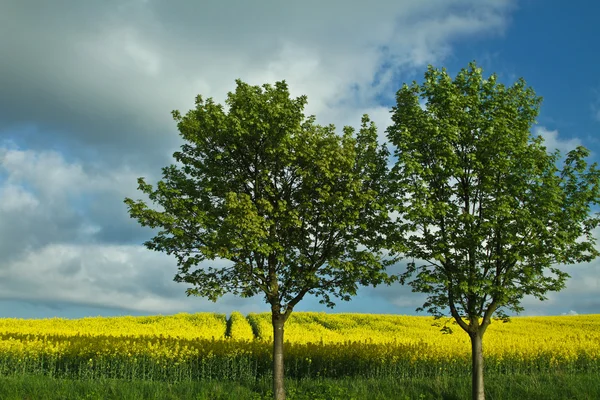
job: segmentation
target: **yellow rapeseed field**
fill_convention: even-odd
[[[439,327],[432,326],[433,321],[432,317],[360,314],[293,313],[285,326],[285,339],[293,343],[322,342],[326,344],[353,342],[384,344],[423,344],[429,348],[429,356],[448,358],[470,356],[470,342],[467,334],[450,319],[447,325],[452,328],[454,334],[441,334]],[[484,335],[484,350],[487,356],[526,358],[548,353],[559,359],[574,360],[581,353],[600,360],[600,315],[578,315],[574,316],[531,317],[514,317],[507,324],[495,319]],[[273,337],[269,313],[257,314],[250,313],[249,320],[256,325],[261,339],[271,341]],[[437,321],[443,324],[446,320]]]
[[[146,317],[98,317],[75,320],[55,319],[36,320],[0,319],[0,372],[5,374],[18,373],[40,373],[52,375],[74,375],[82,377],[110,377],[177,380],[214,378],[223,379],[252,379],[269,373],[272,332],[269,313],[243,315],[233,311],[228,322],[224,314],[204,313]],[[295,312],[285,325],[286,353],[286,374],[297,377],[328,376],[422,376],[469,373],[470,345],[467,335],[456,325],[448,324],[456,333],[448,335],[442,334],[431,317],[361,314],[336,314]],[[510,323],[494,321],[484,336],[484,349],[487,371],[494,373],[516,373],[559,370],[563,372],[600,371],[600,314],[556,317],[514,317]]]
[[[112,336],[158,336],[188,338],[224,339],[226,331],[226,314],[200,313],[195,314],[181,313],[175,315],[165,316],[149,316],[135,317],[131,316],[111,317],[90,317],[72,320],[59,318],[45,319],[26,319],[0,318],[0,333],[39,334],[52,335],[73,336],[77,334],[99,336],[103,335]]]

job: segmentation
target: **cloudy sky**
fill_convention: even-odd
[[[142,243],[152,237],[152,231],[129,218],[123,198],[145,198],[137,189],[136,179],[142,175],[153,185],[161,176],[161,168],[173,162],[172,154],[182,144],[170,111],[193,109],[196,94],[223,103],[238,78],[255,86],[286,79],[293,97],[308,95],[305,115],[315,114],[318,124],[360,127],[361,114],[367,113],[376,123],[383,142],[395,93],[404,82],[421,81],[428,64],[447,68],[452,77],[474,59],[487,75],[496,72],[503,83],[511,84],[521,76],[545,99],[534,132],[543,136],[549,149],[559,148],[563,153],[581,144],[593,150],[593,161],[599,161],[600,97],[599,55],[589,47],[600,34],[596,18],[600,7],[589,1],[479,0],[375,0],[370,2],[322,1],[283,2],[271,0],[248,1],[136,0],[0,0],[0,317],[30,318],[168,314],[183,312],[269,311],[260,296],[249,300],[227,296],[216,303],[185,295],[186,284],[172,282],[177,270],[176,258],[145,249]],[[526,315],[558,315],[568,313],[600,313],[600,259],[591,263],[566,267],[572,277],[563,293],[551,294],[547,302],[526,299]],[[413,314],[424,298],[404,287],[362,288],[352,302],[339,302],[336,312]],[[329,311],[315,299],[307,297],[295,309],[303,311]]]

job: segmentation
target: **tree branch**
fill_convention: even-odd
[[[452,291],[452,287],[450,284],[448,291],[449,307],[452,315],[458,324],[464,331],[469,332],[469,325],[466,324],[458,313],[455,304],[454,297]]]

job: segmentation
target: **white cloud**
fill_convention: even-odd
[[[43,196],[51,200],[55,200],[64,199],[64,196],[80,191],[88,185],[88,181],[80,164],[67,164],[59,153],[52,151],[36,152],[28,150],[11,150],[4,148],[0,160],[0,167],[8,173],[8,184],[23,181],[33,186],[42,193]]]
[[[0,148],[0,168],[6,175],[7,185],[26,184],[39,192],[44,201],[63,200],[70,195],[83,194],[87,192],[99,192],[112,191],[120,194],[131,193],[137,186],[137,178],[142,172],[135,172],[128,166],[124,166],[118,169],[104,169],[92,163],[78,159],[68,162],[61,153],[53,150],[36,151],[30,150],[24,150],[7,145]],[[156,178],[156,174],[152,174],[152,179]]]
[[[549,130],[542,126],[536,126],[533,130],[533,135],[536,136],[540,135],[543,137],[544,141],[543,145],[546,146],[548,152],[552,152],[556,149],[560,150],[561,157],[565,156],[571,150],[575,149],[577,146],[582,145],[581,141],[577,138],[565,140],[559,138],[559,132],[556,130]]]
[[[185,296],[185,289],[190,285],[172,282],[177,270],[175,261],[166,255],[148,251],[141,246],[99,245],[67,245],[51,244],[12,263],[9,267],[0,269],[0,297],[7,299],[18,299],[44,302],[48,301],[77,303],[92,306],[119,308],[135,311],[166,313],[187,312],[204,307],[215,308],[213,304],[205,299]],[[261,299],[255,298],[249,303],[258,303]],[[232,302],[231,295],[224,300]]]
[[[10,183],[5,183],[0,189],[0,212],[12,213],[15,212],[25,212],[39,206],[39,201],[32,194],[21,187]]]

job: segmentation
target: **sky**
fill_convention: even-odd
[[[174,314],[181,312],[269,312],[262,296],[246,299],[227,295],[215,303],[185,294],[187,284],[172,282],[177,270],[176,258],[142,246],[154,233],[129,217],[123,198],[149,199],[136,188],[138,176],[154,185],[162,177],[161,168],[175,162],[171,155],[183,144],[170,111],[193,109],[196,94],[224,105],[227,93],[235,91],[235,78],[256,86],[286,80],[292,97],[308,96],[305,115],[315,115],[318,125],[334,124],[340,135],[345,124],[360,129],[361,114],[367,113],[376,124],[380,140],[384,143],[396,92],[404,83],[421,82],[428,65],[447,69],[452,77],[474,59],[487,77],[494,72],[508,86],[521,76],[544,99],[533,133],[543,136],[549,151],[557,148],[563,154],[581,144],[592,150],[591,161],[600,160],[600,76],[597,72],[600,54],[591,47],[600,37],[596,16],[600,14],[600,4],[591,1],[525,0],[374,0],[369,2],[323,1],[282,2],[278,1],[109,0],[89,2],[77,0],[0,0],[0,317],[31,318]],[[549,294],[547,301],[525,298],[523,315],[551,315],[600,313],[600,258],[589,263],[564,266],[571,276],[564,291]],[[357,296],[331,310],[309,296],[297,305],[295,311],[357,312],[415,315],[425,297],[399,285],[360,288]]]

